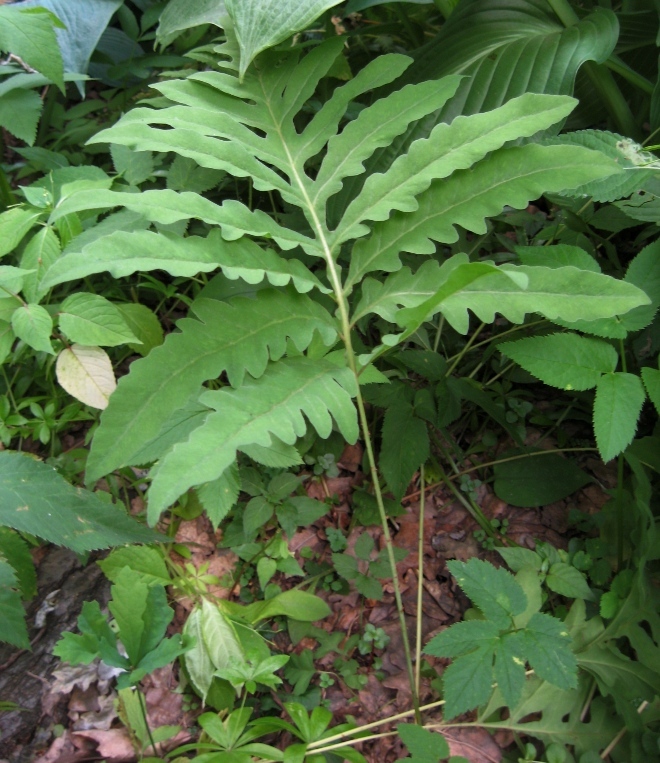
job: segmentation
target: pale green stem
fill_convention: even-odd
[[[445,376],[449,377],[456,367],[464,355],[467,353],[481,331],[482,331],[486,324],[482,322],[479,326],[473,333],[469,340],[455,358],[454,361],[448,369]]]
[[[378,472],[369,429],[369,425],[360,388],[357,362],[351,339],[351,327],[348,304],[340,277],[340,271],[328,242],[328,231],[320,219],[315,207],[309,196],[306,184],[300,174],[286,142],[282,137],[282,144],[286,152],[293,178],[296,182],[309,215],[309,220],[321,246],[328,271],[329,278],[338,306],[342,338],[344,342],[348,365],[355,378],[357,408],[380,518],[392,577],[393,589],[401,627],[403,644],[416,721],[421,723],[419,704],[419,698],[416,692],[413,665],[395,559],[394,550],[378,476]]]
[[[418,546],[418,568],[417,611],[415,654],[415,685],[417,696],[420,696],[421,670],[422,630],[423,573],[424,529],[425,501],[425,473],[424,464],[420,465],[420,490]]]

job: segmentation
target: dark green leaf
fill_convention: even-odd
[[[575,688],[577,684],[577,664],[575,656],[570,648],[571,639],[564,624],[555,618],[541,613],[536,613],[530,620],[524,633],[524,653],[531,666],[539,677],[563,689]]]
[[[446,629],[432,639],[424,649],[424,652],[433,656],[454,658],[487,644],[492,644],[494,640],[498,638],[501,630],[494,622],[479,620],[458,622]]]
[[[445,718],[448,720],[477,707],[487,702],[492,692],[493,674],[493,657],[497,642],[495,638],[491,643],[458,658],[444,671],[443,676],[445,699]]]

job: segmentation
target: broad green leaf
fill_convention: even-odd
[[[645,367],[641,369],[641,376],[649,398],[654,405],[659,414],[660,412],[660,371],[649,367]]]
[[[445,670],[443,674],[444,698],[445,696],[444,718],[448,720],[486,703],[492,693],[493,673],[493,661],[494,651],[498,640],[493,638],[492,642],[454,660]]]
[[[110,359],[106,352],[99,347],[75,344],[62,350],[57,359],[56,366],[56,373],[58,382],[69,394],[89,406],[100,409],[106,409],[110,398],[116,387],[116,383]]]
[[[15,336],[10,324],[6,321],[0,320],[0,363],[3,363],[11,351],[15,338]]]
[[[413,406],[408,403],[403,403],[387,409],[383,422],[381,452],[379,463],[381,472],[397,502],[402,498],[415,472],[429,459],[430,445],[426,422],[415,416]]]
[[[42,287],[41,282],[46,272],[60,256],[61,249],[58,237],[50,227],[44,226],[31,238],[25,247],[21,260],[21,267],[35,271],[26,277],[23,292],[25,299],[29,302],[38,302],[48,290]]]
[[[52,318],[45,308],[32,302],[16,309],[11,318],[12,328],[16,336],[37,351],[43,351],[55,355],[50,339],[53,327]]]
[[[448,757],[450,753],[448,744],[441,734],[434,733],[417,725],[408,723],[397,724],[397,731],[401,739],[415,760],[421,763],[436,763],[440,760]]]
[[[531,666],[539,677],[565,690],[575,688],[577,684],[577,664],[575,656],[570,648],[570,637],[564,624],[555,618],[538,612],[530,620],[524,633],[524,653]]]
[[[19,586],[15,572],[11,565],[0,556],[0,606],[2,610],[3,616],[0,620],[0,640],[11,644],[21,649],[30,649],[30,642],[25,620],[25,612],[23,608],[20,595],[17,590]]]
[[[336,4],[335,0],[310,0],[302,4],[294,0],[225,0],[225,6],[233,22],[235,34],[240,47],[240,77],[242,78],[251,62],[260,52],[281,42],[295,32],[302,31],[325,11]]]
[[[83,604],[82,611],[77,620],[78,627],[80,634],[65,632],[55,646],[52,652],[62,660],[74,664],[88,664],[100,656],[107,665],[124,669],[129,668],[129,662],[126,658],[121,656],[117,650],[115,633],[110,627],[106,616],[102,613],[98,601],[88,601]]]
[[[28,600],[37,594],[37,579],[34,565],[29,547],[23,538],[17,533],[5,527],[0,527],[0,556],[13,568],[20,590],[23,599]]]
[[[500,635],[500,628],[493,622],[481,620],[470,620],[456,623],[435,636],[424,648],[424,653],[439,657],[446,657],[455,658],[473,650],[493,643]]]
[[[32,208],[14,207],[0,214],[0,255],[4,255],[13,251],[16,247],[42,214],[41,210]]]
[[[218,478],[234,460],[237,448],[252,443],[268,446],[273,434],[289,445],[306,432],[307,426],[303,413],[322,438],[330,436],[334,419],[339,430],[348,442],[355,442],[358,434],[356,411],[350,396],[355,395],[354,378],[348,369],[319,360],[315,361],[302,357],[283,360],[271,365],[260,379],[246,381],[236,390],[226,389],[203,393],[199,400],[214,410],[186,441],[175,446],[158,464],[149,494],[148,520],[153,523],[165,508],[188,488]],[[209,449],[210,441],[217,445]]]
[[[563,596],[573,599],[578,599],[593,600],[594,596],[588,585],[584,574],[571,565],[564,562],[559,562],[550,566],[545,582],[550,589]]]
[[[495,479],[494,490],[498,498],[511,505],[524,507],[543,506],[565,498],[591,482],[591,477],[571,460],[554,453],[533,455],[534,450],[504,452],[502,458],[527,453],[531,456],[497,464],[494,468]]]
[[[273,515],[276,506],[263,496],[255,496],[246,504],[243,514],[243,524],[244,532],[247,537],[254,537],[258,530],[266,525]]]
[[[595,387],[603,374],[614,372],[618,362],[618,355],[615,349],[608,343],[570,333],[531,337],[514,342],[508,342],[497,346],[501,353],[515,362],[545,383],[566,390],[585,390]]]
[[[55,34],[55,28],[64,26],[55,14],[43,7],[28,7],[32,4],[26,2],[17,7],[5,6],[0,7],[0,50],[16,54],[27,64],[48,78],[64,92],[63,67],[62,57]]]
[[[520,700],[525,681],[525,661],[523,655],[523,644],[519,633],[510,633],[502,636],[498,641],[495,652],[494,676],[500,691],[504,697],[509,707],[515,707]]]
[[[250,622],[255,623],[261,620],[281,615],[286,616],[298,621],[313,622],[323,619],[332,613],[325,601],[319,597],[304,591],[291,589],[263,602],[251,606],[249,617]]]
[[[317,330],[327,345],[335,339],[334,320],[324,309],[305,296],[264,289],[253,299],[237,298],[228,303],[202,299],[195,302],[195,312],[200,320],[186,318],[179,322],[181,332],[168,335],[163,345],[154,349],[147,357],[132,364],[130,373],[121,379],[107,411],[95,436],[87,467],[89,479],[95,479],[122,465],[133,463],[132,459],[148,442],[158,435],[163,423],[173,413],[184,406],[205,381],[216,378],[225,370],[232,385],[241,385],[247,371],[253,378],[262,375],[269,359],[276,360],[284,354],[288,337],[301,352],[312,340]],[[200,480],[198,484],[220,476],[222,468],[214,477]]]
[[[360,223],[366,220],[385,221],[394,209],[406,212],[416,211],[418,205],[414,198],[427,190],[433,181],[448,177],[458,170],[465,170],[509,141],[522,137],[527,137],[553,124],[569,114],[575,106],[575,100],[566,97],[538,95],[529,93],[512,100],[496,110],[468,118],[459,117],[450,124],[443,123],[436,126],[428,138],[414,142],[407,153],[399,157],[385,173],[374,173],[367,178],[359,196],[350,203],[331,240],[335,244],[363,235],[368,230]],[[454,91],[459,83],[457,78],[440,81],[449,84]]]
[[[42,111],[43,103],[38,93],[32,90],[22,89],[16,89],[0,96],[0,126],[4,128],[17,138],[30,146],[34,144],[37,133],[37,128]]]
[[[145,357],[153,348],[162,344],[164,337],[163,329],[158,318],[153,311],[146,306],[138,303],[114,303],[115,307],[119,312],[132,333],[140,342],[128,344],[129,348]]]
[[[176,191],[190,191],[202,193],[215,187],[226,174],[222,171],[201,167],[193,160],[177,154],[170,167],[167,177],[167,188]]]
[[[635,434],[639,417],[646,395],[640,378],[632,374],[619,372],[604,374],[597,384],[594,406],[594,431],[598,448],[603,461],[609,461],[625,449],[631,442]]]
[[[451,561],[447,563],[448,568],[466,594],[482,612],[486,618],[501,628],[505,628],[510,624],[512,617],[522,612],[526,608],[527,602],[524,592],[511,573],[502,568],[496,568],[491,564],[473,557],[466,563],[455,561]]]
[[[99,295],[89,293],[79,292],[71,295],[65,299],[60,308],[59,317],[59,325],[62,330],[71,341],[82,345],[91,345],[114,346],[131,342],[139,344],[139,340],[131,331],[116,306],[110,301]]]
[[[0,287],[5,293],[8,292],[16,294],[22,290],[25,280],[32,274],[30,270],[8,265],[0,265]]]
[[[530,567],[536,571],[540,571],[542,563],[541,557],[536,552],[526,548],[520,547],[499,547],[495,550],[502,556],[506,563],[514,572],[518,572],[525,567]]]
[[[153,532],[125,514],[122,509],[81,488],[74,488],[50,466],[25,455],[5,451],[0,454],[0,524],[44,539],[52,543],[65,546],[79,553],[91,550],[129,543],[147,543],[163,540],[163,536]]]
[[[203,640],[211,663],[215,669],[228,667],[234,662],[245,662],[244,651],[237,636],[236,631],[230,619],[215,605],[204,598],[202,604],[199,619]]]
[[[351,286],[361,280],[365,274],[374,270],[396,271],[400,268],[399,253],[403,251],[428,255],[435,251],[434,241],[451,244],[459,238],[454,225],[460,225],[473,233],[484,234],[487,229],[485,222],[487,217],[499,214],[506,205],[520,209],[542,194],[573,187],[587,178],[604,177],[619,171],[616,165],[597,153],[578,147],[526,145],[500,149],[467,170],[458,170],[442,181],[434,181],[429,188],[417,198],[418,208],[409,213],[394,212],[389,219],[375,224],[370,237],[355,244],[347,283]]]
[[[113,550],[106,558],[98,562],[105,576],[114,583],[123,567],[128,567],[140,573],[142,579],[150,585],[156,583],[160,585],[169,585],[171,581],[170,576],[161,553],[157,550],[148,546],[131,546]]]

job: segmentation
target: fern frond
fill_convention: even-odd
[[[474,233],[485,233],[486,218],[500,213],[505,206],[524,208],[530,200],[544,193],[572,188],[582,183],[581,177],[605,177],[617,169],[597,152],[572,147],[528,145],[500,149],[468,170],[460,170],[441,181],[434,181],[426,192],[417,197],[418,208],[410,213],[395,212],[388,220],[376,224],[370,238],[355,243],[346,287],[347,291],[372,270],[394,271],[400,268],[399,253],[403,251],[420,254],[432,254],[435,250],[434,241],[451,244],[457,240],[456,224]]]
[[[117,279],[137,271],[163,270],[174,276],[193,276],[200,272],[209,272],[220,268],[229,279],[241,278],[251,284],[259,283],[266,276],[273,286],[283,286],[292,281],[298,292],[305,293],[316,287],[325,294],[329,291],[303,263],[294,259],[284,259],[271,250],[265,250],[246,237],[233,241],[224,241],[218,229],[213,229],[206,238],[195,236],[184,238],[166,233],[156,233],[149,231],[127,232],[119,231],[103,237],[87,245],[80,251],[65,255],[56,260],[43,276],[41,288],[49,288],[60,283],[86,277],[91,274],[107,271]]]
[[[166,225],[193,218],[221,227],[224,239],[233,240],[246,234],[273,239],[283,249],[288,250],[299,246],[308,254],[319,257],[323,255],[321,249],[314,240],[296,231],[284,227],[260,210],[251,211],[245,205],[233,200],[225,201],[221,206],[193,192],[176,192],[172,190],[150,190],[139,193],[131,193],[93,189],[75,193],[60,202],[50,215],[49,224],[73,212],[96,209],[102,210],[121,206],[138,213],[150,221]]]
[[[270,446],[273,435],[289,446],[308,429],[305,416],[323,439],[330,435],[334,421],[347,442],[355,442],[358,435],[357,413],[351,398],[356,394],[355,380],[349,369],[330,362],[301,357],[284,359],[270,365],[262,378],[247,381],[237,390],[224,389],[204,393],[199,400],[214,410],[186,441],[178,444],[167,454],[153,471],[153,480],[149,495],[148,520],[153,526],[164,509],[190,487],[217,479],[236,458],[236,450],[246,445]]]
[[[301,351],[308,347],[316,330],[328,346],[336,337],[335,321],[326,310],[306,296],[290,291],[283,292],[267,289],[258,292],[254,299],[236,298],[227,303],[199,298],[192,307],[199,320],[186,318],[179,322],[180,333],[170,334],[162,345],[154,349],[148,356],[133,363],[129,374],[121,379],[111,398],[93,442],[87,469],[88,479],[93,480],[121,466],[132,464],[143,447],[159,434],[162,424],[174,412],[185,405],[205,381],[218,378],[225,371],[232,385],[241,385],[247,372],[255,378],[263,374],[269,360],[279,359],[286,352],[288,338]]]
[[[562,119],[572,111],[576,103],[574,99],[562,96],[545,96],[529,93],[511,100],[493,111],[468,117],[458,117],[450,124],[439,124],[427,138],[414,142],[407,153],[399,157],[385,173],[376,173],[368,177],[361,192],[349,205],[342,220],[333,234],[331,241],[333,245],[364,235],[369,230],[362,223],[366,221],[379,221],[387,219],[393,210],[411,212],[417,208],[416,197],[428,188],[433,180],[447,177],[457,170],[469,168],[490,152],[502,147],[506,142],[522,137],[528,137]],[[441,79],[439,87],[452,83],[454,92],[460,81],[457,77]]]

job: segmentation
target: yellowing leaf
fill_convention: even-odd
[[[92,407],[103,409],[107,407],[109,397],[116,387],[116,383],[110,360],[106,352],[100,348],[75,344],[60,353],[56,363],[56,372],[58,381],[67,392],[82,402]]]

